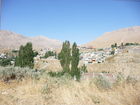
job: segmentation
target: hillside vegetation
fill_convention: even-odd
[[[114,74],[117,75],[117,80],[113,83],[112,83],[102,76],[97,78],[89,79],[83,79],[78,82],[74,80],[73,79],[69,74],[66,74],[60,77],[52,77],[49,75],[47,70],[41,70],[36,72],[35,70],[26,68],[12,67],[0,67],[0,79],[1,77],[0,86],[0,105],[86,105],[122,105],[139,105],[140,101],[140,85],[139,78],[138,78],[140,74],[140,67],[139,63],[140,59],[140,54],[138,53],[133,52],[132,54],[132,51],[121,54],[119,54],[111,58],[106,62],[101,64],[92,64],[87,67],[88,68],[88,72],[94,72],[98,73],[103,72],[109,72]],[[4,78],[2,77],[8,78],[7,82],[1,78]],[[15,78],[12,78],[12,75],[15,75]]]

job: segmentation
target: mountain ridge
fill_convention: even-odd
[[[54,39],[51,39],[45,36],[41,35],[42,36],[29,37],[19,34],[18,34],[14,32],[12,32],[8,30],[9,31],[5,30],[1,30],[0,33],[0,49],[4,49],[2,48],[9,49],[16,49],[20,47],[20,45],[24,45],[28,42],[31,42],[33,44],[33,48],[36,49],[48,48],[52,48],[56,49],[54,48],[59,48],[62,44],[62,42],[58,40]]]
[[[81,46],[89,47],[98,48],[102,48],[111,46],[111,44],[118,43],[118,44],[132,42],[132,43],[137,42],[135,43],[140,43],[140,26],[134,26],[132,27],[124,28],[110,32],[106,32],[102,35],[93,41],[87,43]]]

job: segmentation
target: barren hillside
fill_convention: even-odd
[[[107,32],[95,40],[84,45],[84,46],[88,46],[86,47],[91,46],[97,48],[107,47],[111,45],[112,44],[117,43],[119,44],[123,42],[124,43],[131,42],[135,42],[140,43],[140,26],[136,26],[134,27],[126,28],[111,32]]]
[[[61,42],[57,40],[46,38],[48,37],[42,36],[30,37],[26,37],[24,36],[13,32],[7,31],[2,30],[1,32],[0,30],[0,49],[10,49],[17,48],[21,45],[23,45],[27,43],[27,42],[31,42],[33,43],[33,47],[36,48],[57,48],[61,46]]]

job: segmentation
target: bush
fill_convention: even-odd
[[[88,73],[87,68],[85,64],[79,68],[81,73],[87,73],[87,71]]]
[[[118,72],[117,76],[116,74],[116,80],[114,84],[114,86],[118,86],[123,85],[126,81],[123,74],[121,72]]]
[[[53,71],[47,73],[52,77],[59,77],[63,76],[65,72],[64,71],[58,72],[51,72]]]
[[[41,72],[36,72],[35,70],[27,68],[13,67],[0,67],[0,80],[2,80],[8,82],[10,80],[23,80],[21,79],[26,78],[39,79],[40,73]]]
[[[111,87],[111,83],[102,76],[101,75],[97,77],[95,77],[94,82],[96,86],[100,89],[110,89]]]
[[[137,45],[139,45],[139,43],[126,43],[125,46]]]
[[[45,84],[41,90],[42,95],[43,94],[47,94],[50,93],[50,89],[47,83],[46,86]]]
[[[115,53],[115,51],[113,49],[111,52],[111,55],[114,55]]]
[[[4,58],[0,59],[0,66],[4,66],[11,65],[11,61],[14,59],[11,58]]]
[[[126,82],[129,84],[133,84],[134,86],[137,82],[137,81],[134,77],[128,76],[126,80]]]
[[[44,58],[47,58],[51,56],[57,56],[55,55],[57,54],[52,51],[48,51],[47,53],[46,51]]]

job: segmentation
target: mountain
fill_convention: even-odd
[[[102,48],[112,46],[110,45],[116,43],[121,44],[123,41],[123,43],[132,42],[132,43],[135,42],[140,43],[140,26],[136,26],[134,27],[125,28],[115,31],[111,32],[107,32],[95,40],[90,42],[83,45],[81,46],[89,47],[98,48]]]
[[[33,46],[33,48],[37,49],[44,48],[55,48],[53,49],[61,47],[61,43],[62,45],[61,41],[52,39],[50,39],[44,36],[28,37],[12,32],[3,30],[1,30],[0,33],[0,49],[15,49],[20,47],[20,45],[24,45],[28,42],[32,42]]]

